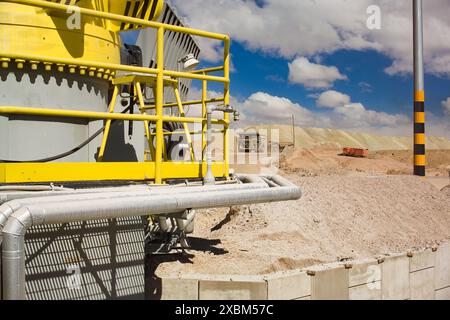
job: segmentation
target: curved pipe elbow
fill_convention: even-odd
[[[3,228],[4,228],[10,216],[17,210],[21,207],[21,205],[20,201],[14,200],[7,202],[0,205],[0,239],[2,236]]]
[[[30,211],[27,207],[23,207],[11,215],[9,217],[6,223],[3,228],[2,233],[5,244],[8,237],[11,236],[17,236],[21,237],[25,236],[26,232],[33,224],[33,219],[32,215]]]

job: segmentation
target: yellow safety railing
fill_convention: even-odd
[[[90,70],[110,70],[112,75],[118,71],[130,72],[156,76],[155,95],[155,105],[148,108],[155,108],[155,115],[138,114],[134,115],[119,114],[112,112],[97,112],[18,107],[12,106],[0,106],[0,114],[19,114],[37,116],[46,116],[99,119],[107,121],[114,120],[148,121],[156,123],[156,141],[154,162],[155,166],[155,184],[162,184],[163,145],[164,141],[163,122],[202,123],[202,164],[206,141],[205,137],[206,129],[206,107],[208,103],[221,101],[225,105],[229,105],[230,99],[230,36],[179,26],[171,25],[89,9],[78,7],[76,9],[80,14],[98,18],[143,26],[157,30],[157,41],[156,68],[150,68],[110,63],[106,63],[86,60],[51,57],[29,53],[11,52],[0,50],[0,56],[3,62],[31,61],[35,63],[40,63],[60,65],[66,65],[72,68],[78,67]],[[218,40],[223,42],[224,54],[223,66],[204,69],[191,72],[164,70],[164,34],[165,30]],[[165,77],[176,79],[184,78],[202,81],[202,100],[179,102],[164,105],[164,85]],[[162,111],[166,107],[181,105],[202,105],[202,118],[165,116]],[[229,171],[229,133],[230,115],[225,112],[223,120],[215,119],[212,123],[224,125],[223,136],[224,172],[226,176]],[[8,2],[67,12],[74,7],[57,3],[39,0],[8,0],[2,2]],[[207,99],[207,82],[216,82],[223,83],[224,89],[222,98]],[[208,73],[223,71],[223,76],[212,76]]]

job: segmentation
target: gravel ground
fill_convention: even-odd
[[[423,179],[410,176],[401,176],[371,175],[356,171],[353,175],[344,175],[303,177],[297,173],[284,174],[288,179],[300,186],[303,192],[303,198],[297,201],[257,205],[227,209],[217,209],[200,211],[196,222],[196,230],[191,241],[193,248],[184,254],[163,258],[157,270],[157,276],[201,273],[212,274],[261,274],[305,267],[315,264],[387,254],[399,253],[411,249],[428,247],[450,239],[450,191],[447,187],[441,191]]]

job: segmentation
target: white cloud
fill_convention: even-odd
[[[189,25],[206,30],[230,34],[233,39],[245,44],[247,48],[275,54],[290,59],[300,56],[312,56],[331,53],[341,49],[360,50],[374,49],[385,54],[393,60],[392,65],[385,70],[391,74],[412,72],[412,1],[372,0],[349,1],[345,0],[265,0],[263,6],[257,6],[256,1],[236,0],[173,0]],[[424,29],[425,41],[425,58],[427,71],[434,74],[450,76],[450,6],[448,0],[423,1],[425,21]],[[382,22],[382,30],[369,30],[366,25],[367,16],[366,11],[369,5],[377,5],[381,6]],[[201,45],[206,58],[219,60],[222,55],[216,42],[210,42]]]
[[[349,104],[351,100],[350,101],[350,96],[347,95],[333,90],[328,90],[330,91],[323,92],[318,98],[316,102],[318,107],[331,108],[335,108]]]
[[[251,124],[263,123],[268,124],[273,124],[286,123],[290,121],[292,114],[296,118],[296,122],[301,126],[326,126],[330,124],[327,119],[315,114],[311,111],[292,101],[286,98],[282,97],[273,96],[267,93],[262,92],[258,92],[253,94],[244,101],[237,104],[238,108],[241,113],[243,122]]]
[[[444,111],[445,114],[450,116],[450,97],[448,98],[444,101],[442,101],[442,107]]]
[[[368,109],[361,103],[352,103],[350,96],[333,90],[329,90],[321,94],[315,103],[320,107],[332,109],[332,111],[327,115],[330,116],[334,125],[346,128],[347,129],[355,129],[363,131],[381,129],[394,131],[399,129],[402,130],[410,121],[407,116],[400,114],[395,114],[395,115]]]
[[[237,99],[231,96],[231,105],[237,108],[241,114],[241,121],[237,123],[232,123],[232,127],[243,127],[254,124],[290,124],[292,114],[295,118],[296,124],[301,127],[309,127],[328,128],[372,133],[376,134],[401,136],[410,135],[413,123],[411,119],[405,115],[399,114],[390,114],[369,109],[362,104],[349,102],[333,108],[328,108],[316,111],[294,102],[287,98],[276,96],[263,92],[257,92],[244,99]],[[427,117],[427,131],[430,135],[450,137],[450,121],[440,118],[428,112]],[[186,110],[188,116],[201,116],[200,106],[192,106]],[[201,98],[201,90],[192,86],[189,96],[193,101]],[[221,96],[221,92],[208,91],[208,98]],[[214,117],[220,117],[221,113],[216,113]]]
[[[379,112],[372,110],[366,109],[366,107],[360,103],[351,103],[334,109],[335,118],[335,122],[344,127],[349,129],[366,128],[390,128],[394,129],[397,127],[402,127],[410,122],[409,118],[405,115],[399,114],[394,115],[383,112]]]
[[[323,112],[315,112],[286,98],[274,96],[263,92],[258,92],[253,94],[248,98],[243,101],[238,101],[235,103],[242,115],[242,122],[238,125],[263,124],[289,124],[291,120],[291,115],[294,115],[298,126],[305,127],[311,127],[330,128],[355,131],[397,135],[404,135],[409,133],[411,128],[411,121],[408,117],[399,114],[393,115],[368,109],[359,103],[350,103],[336,107]]]
[[[307,58],[303,57],[299,57],[289,64],[289,80],[291,83],[300,84],[304,85],[307,88],[327,88],[332,87],[335,81],[340,80],[344,80],[348,78],[344,75],[342,75],[336,67],[332,66],[326,66],[310,62]]]

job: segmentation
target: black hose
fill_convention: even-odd
[[[0,160],[0,163],[44,163],[53,161],[61,159],[71,155],[75,153],[87,145],[99,135],[103,131],[105,127],[103,127],[96,132],[85,141],[83,143],[71,150],[58,155],[46,158],[35,160],[24,161],[8,160]]]
[[[86,146],[87,145],[103,132],[106,126],[104,126],[101,128],[92,135],[78,146],[74,148],[69,151],[53,156],[46,158],[35,160],[22,161],[16,160],[4,160],[0,159],[0,163],[44,163],[53,161],[61,159],[69,156],[75,153]],[[134,107],[134,104],[131,104],[131,105],[121,112],[123,114],[127,112],[132,108]],[[111,123],[112,124],[118,120],[112,120]]]

